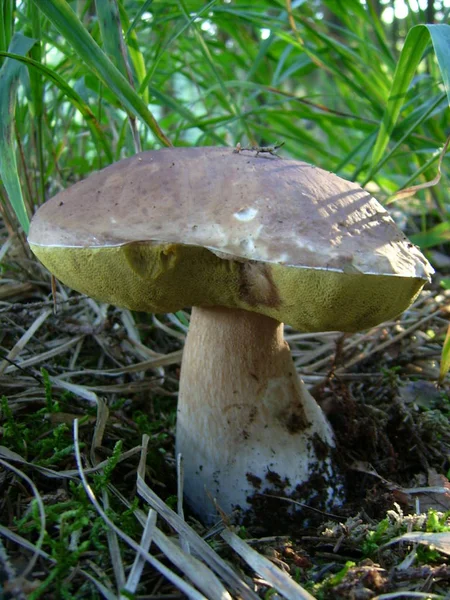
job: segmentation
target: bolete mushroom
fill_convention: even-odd
[[[335,466],[333,433],[322,412],[297,375],[287,343],[283,340],[283,322],[302,332],[337,331],[356,332],[397,316],[409,306],[433,271],[419,250],[405,237],[383,207],[359,186],[306,163],[226,148],[174,148],[142,153],[112,165],[54,196],[37,211],[30,228],[29,243],[36,256],[62,283],[99,300],[138,311],[171,312],[192,305],[191,323],[183,354],[177,423],[177,450],[185,459],[185,497],[193,509],[209,524],[216,514],[211,498],[227,513],[240,508],[240,518],[254,511],[259,493],[283,494],[328,510],[343,500],[342,481]]]

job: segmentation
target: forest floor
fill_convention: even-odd
[[[174,453],[174,432],[181,353],[189,319],[187,312],[156,316],[137,314],[101,304],[56,285],[56,312],[52,299],[50,278],[19,241],[3,232],[1,250],[2,278],[0,282],[0,392],[3,396],[0,417],[0,599],[133,598],[143,599],[210,598],[250,598],[384,599],[397,598],[450,598],[450,424],[449,377],[438,387],[440,353],[450,319],[450,291],[443,291],[436,280],[399,319],[352,336],[335,333],[307,335],[285,330],[298,371],[332,423],[346,476],[348,503],[334,515],[312,512],[308,525],[277,529],[275,514],[284,501],[276,500],[267,521],[248,528],[220,524],[208,532],[192,515],[179,511],[177,499],[180,490]]]

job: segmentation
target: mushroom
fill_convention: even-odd
[[[383,207],[362,187],[306,163],[246,152],[236,153],[228,148],[172,148],[138,154],[108,167],[56,195],[38,210],[31,223],[28,243],[41,262],[63,283],[98,300],[139,311],[169,312],[192,306],[191,322],[183,354],[177,421],[177,452],[183,455],[185,468],[184,498],[206,523],[212,523],[216,514],[212,497],[226,514],[234,511],[237,521],[257,515],[265,494],[283,495],[329,510],[344,500],[343,481],[337,465],[335,443],[331,426],[297,374],[283,331],[283,322],[302,332],[337,331],[356,332],[397,316],[409,306],[434,271],[421,253],[401,232]]]

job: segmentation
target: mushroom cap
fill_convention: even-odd
[[[139,311],[168,312],[192,305],[241,308],[267,315],[303,331],[357,331],[394,317],[406,309],[434,271],[421,253],[402,233],[384,208],[366,191],[359,186],[307,163],[247,152],[236,153],[230,148],[173,148],[144,152],[111,165],[59,193],[40,207],[32,220],[28,239],[31,249],[46,267],[63,283],[96,299]]]

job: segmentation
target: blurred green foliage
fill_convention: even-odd
[[[284,141],[283,155],[309,161],[367,186],[382,202],[400,188],[433,179],[437,172],[437,160],[449,132],[450,26],[445,25],[449,10],[441,1],[423,3],[351,0],[298,1],[284,0],[107,0],[68,2],[61,0],[26,0],[20,3],[4,2],[0,22],[0,111],[0,170],[3,186],[0,193],[6,215],[14,222],[12,205],[25,232],[34,205],[92,171],[137,151],[169,145],[228,145]],[[441,184],[418,193],[415,202],[400,200],[392,208],[407,220],[408,229],[425,248],[448,249],[450,201],[448,194],[448,168],[444,159]]]

